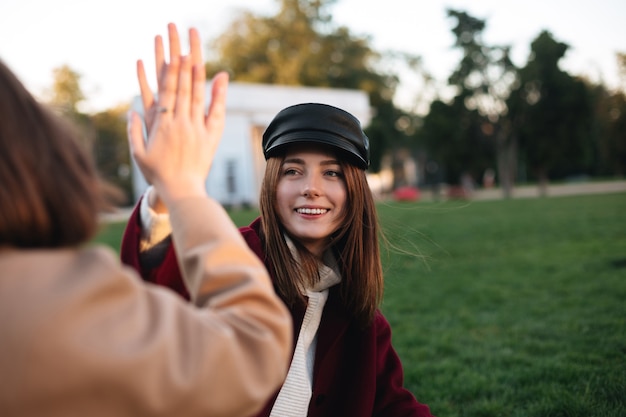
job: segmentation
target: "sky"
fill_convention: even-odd
[[[187,27],[198,27],[204,42],[224,32],[239,9],[246,9],[258,14],[273,15],[277,11],[279,0],[110,0],[104,1],[70,0],[0,0],[0,57],[17,75],[32,93],[40,97],[53,85],[53,69],[65,64],[81,75],[81,85],[87,98],[83,111],[99,111],[129,102],[138,92],[135,71],[135,61],[142,58],[150,70],[153,66],[153,39],[156,34],[166,35],[167,22],[176,23],[185,40]],[[369,36],[375,49],[403,51],[421,56],[424,68],[434,76],[441,87],[459,60],[459,54],[451,48],[454,38],[451,31],[453,20],[446,17],[446,8],[454,8],[486,21],[483,39],[490,44],[511,45],[513,62],[523,67],[528,58],[530,43],[543,30],[549,30],[556,40],[571,46],[561,64],[562,69],[573,75],[584,75],[595,81],[602,81],[610,88],[617,88],[619,81],[615,53],[626,51],[626,0],[338,0],[331,10],[335,23],[349,27],[354,35]],[[404,79],[399,100],[411,101],[421,87],[413,79]]]

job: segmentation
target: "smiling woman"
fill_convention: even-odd
[[[418,402],[413,394],[404,387],[402,364],[391,343],[391,328],[379,308],[383,293],[383,276],[378,244],[380,231],[373,197],[364,172],[369,164],[369,141],[356,118],[343,110],[326,104],[305,103],[288,107],[277,114],[263,135],[263,150],[267,163],[261,190],[259,218],[240,230],[247,243],[268,268],[277,292],[291,311],[296,339],[292,360],[286,380],[258,416],[325,416],[329,415],[429,417],[429,407]],[[122,249],[122,260],[139,270],[145,280],[165,285],[186,296],[181,284],[173,246],[167,235],[169,227],[157,194],[150,189],[136,208],[125,232]]]

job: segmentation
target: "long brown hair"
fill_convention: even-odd
[[[347,198],[342,225],[333,235],[330,247],[337,259],[341,273],[340,291],[342,300],[347,309],[361,324],[366,325],[371,322],[383,296],[383,278],[378,237],[380,232],[374,199],[366,179],[365,171],[355,166],[341,161],[347,193]],[[294,239],[300,258],[300,264],[293,258],[284,238],[285,229],[279,221],[277,205],[277,185],[280,178],[283,156],[268,158],[265,173],[261,188],[260,206],[261,222],[261,238],[278,293],[289,306],[304,302],[304,297],[299,288],[318,279],[318,259]]]
[[[112,189],[99,179],[91,158],[79,144],[77,130],[68,122],[62,119],[34,98],[5,64],[0,60],[0,246],[10,246],[24,248],[60,247],[77,245],[87,241],[96,233],[99,224],[98,210],[107,206],[107,192]]]

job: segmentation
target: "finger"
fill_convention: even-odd
[[[172,113],[175,111],[176,97],[180,63],[180,56],[174,56],[169,64],[165,65],[163,70],[164,74],[162,77],[162,86],[160,89],[158,99],[158,107],[166,110],[166,112]]]
[[[147,81],[144,64],[141,60],[138,60],[136,64],[136,68],[140,91],[144,112],[148,112],[149,109],[153,106],[154,102],[154,97],[152,92]]]
[[[191,100],[192,77],[191,70],[192,70],[191,63],[191,56],[185,56],[181,58],[176,101],[176,112],[185,115],[189,115]]]
[[[173,112],[176,99],[177,82],[179,73],[180,57],[180,42],[178,32],[175,24],[169,22],[168,27],[168,34],[170,53],[170,60],[169,64],[163,64],[160,73],[159,89],[158,106],[168,111]]]
[[[180,57],[174,57],[170,63],[165,66],[165,74],[163,77],[163,87],[158,98],[158,107],[160,108],[167,109],[167,111],[172,112],[175,110],[174,106],[176,103],[176,92],[178,85],[178,74],[180,66]]]
[[[198,30],[194,28],[190,28],[189,33],[190,51],[192,59],[192,63],[193,67],[192,72],[193,79],[192,84],[192,102],[191,115],[193,120],[198,120],[204,124],[205,109],[206,72],[202,55],[201,39]]]
[[[192,83],[191,114],[192,120],[197,121],[201,124],[204,124],[205,112],[205,98],[206,82],[205,69],[203,64],[195,64],[192,69],[192,77],[193,75]]]
[[[130,111],[129,118],[127,126],[127,132],[131,154],[139,161],[142,160],[145,153],[145,141],[143,135],[143,124],[141,118],[135,111]]]
[[[155,38],[155,62],[157,82],[158,87],[162,86],[161,85],[160,78],[163,74],[165,63],[164,52],[163,39],[159,34]]]
[[[204,65],[202,54],[202,50],[201,39],[198,30],[194,28],[190,28],[189,32],[190,54],[192,58],[192,66],[200,65]]]
[[[169,45],[170,51],[170,63],[176,57],[180,58],[181,54],[181,50],[180,41],[176,25],[172,23],[169,23],[168,26]]]
[[[223,130],[226,111],[226,96],[229,77],[227,72],[220,72],[213,78],[211,96],[211,100],[205,124],[208,130],[213,134],[220,136]]]

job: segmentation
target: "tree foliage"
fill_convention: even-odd
[[[81,133],[82,144],[93,156],[100,175],[109,182],[118,186],[126,195],[128,203],[132,194],[132,187],[130,175],[130,158],[126,134],[126,113],[129,106],[122,106],[91,115],[79,111],[79,104],[86,99],[81,86],[81,75],[68,66],[64,65],[53,70],[53,87],[48,93],[49,99],[47,103],[63,117],[69,120],[79,128]]]
[[[448,9],[447,16],[455,20],[452,31],[455,36],[454,47],[461,52],[460,62],[448,79],[449,84],[456,87],[457,93],[450,104],[439,100],[432,103],[429,114],[425,117],[422,129],[417,135],[427,148],[430,155],[444,171],[443,178],[447,183],[458,184],[464,174],[476,179],[486,170],[496,166],[496,152],[504,152],[510,144],[508,125],[504,122],[507,112],[506,99],[516,78],[516,70],[510,59],[508,46],[487,45],[482,39],[482,33],[486,26],[486,22],[470,15],[463,11]],[[508,171],[501,169],[501,178]],[[511,168],[507,165],[501,168]]]
[[[520,130],[520,139],[526,165],[530,168],[532,174],[542,183],[553,177],[561,178],[568,175],[584,173],[588,171],[593,152],[590,140],[591,136],[591,103],[587,88],[582,81],[574,78],[559,68],[558,64],[569,48],[567,44],[556,41],[549,31],[542,31],[531,45],[531,56],[525,67],[520,70],[520,81],[519,86],[511,97],[510,106],[523,121]]]
[[[53,84],[51,89],[46,92],[48,98],[47,102],[58,114],[74,123],[81,131],[82,144],[87,150],[91,152],[93,148],[94,134],[89,115],[81,112],[78,108],[80,103],[86,99],[81,86],[81,74],[71,68],[67,65],[63,65],[53,70]]]
[[[594,160],[595,164],[593,172],[596,175],[607,176],[614,175],[623,177],[626,173],[626,54],[618,53],[616,57],[623,85],[612,91],[602,84],[596,85],[591,84],[587,86],[591,94],[592,99],[594,121],[592,125],[595,148]]]
[[[609,99],[609,106],[607,126],[607,136],[605,142],[604,154],[606,157],[607,165],[611,168],[609,173],[622,177],[626,175],[626,96],[624,92],[615,92]]]
[[[486,45],[481,38],[487,23],[462,11],[448,9],[448,16],[454,20],[452,31],[455,36],[454,46],[462,53],[459,63],[448,78],[449,84],[456,87],[457,95],[448,103],[441,100],[434,101],[417,135],[433,160],[443,169],[443,181],[454,184],[462,173],[471,173],[474,178],[489,165],[497,164],[499,181],[506,196],[511,195],[507,190],[507,180],[512,188],[513,179],[522,173],[525,179],[537,180],[543,188],[549,179],[563,179],[571,176],[590,175],[622,175],[626,170],[626,101],[623,90],[610,92],[602,85],[594,85],[560,70],[559,63],[569,48],[566,44],[555,40],[550,32],[543,31],[532,41],[530,57],[522,69],[515,68],[509,57],[509,46]],[[626,79],[626,54],[617,54],[622,79]]]
[[[499,117],[506,114],[506,101],[516,77],[516,69],[510,58],[510,46],[488,45],[482,40],[482,33],[486,26],[486,21],[474,17],[463,11],[448,9],[447,13],[449,17],[455,20],[455,25],[452,29],[455,39],[454,47],[460,50],[462,54],[460,62],[448,79],[450,85],[456,86],[460,90],[459,94],[466,97],[466,106],[469,110],[477,109],[481,115],[486,116],[492,121],[497,121]]]
[[[626,52],[616,52],[616,58],[618,69],[618,74],[620,81],[620,89],[622,94],[626,93]]]
[[[53,106],[58,109],[64,114],[78,113],[78,105],[85,100],[85,96],[80,85],[82,75],[65,65],[60,66],[60,67],[53,69],[53,84],[52,88],[48,93],[49,97],[48,102]]]
[[[408,137],[404,131],[398,128],[397,121],[407,115],[392,103],[398,81],[397,75],[380,69],[384,55],[370,48],[370,39],[366,36],[356,36],[346,27],[334,25],[329,10],[336,0],[279,0],[280,8],[276,16],[259,16],[247,11],[242,13],[230,26],[228,30],[216,38],[210,45],[212,53],[206,65],[209,77],[219,70],[228,70],[233,80],[272,84],[357,89],[367,92],[374,111],[373,120],[366,130],[371,142],[372,164],[371,171],[379,171],[382,155],[389,150],[394,141],[406,141]]]
[[[124,192],[127,203],[132,201],[132,183],[129,148],[126,136],[126,115],[128,111],[127,105],[111,109],[91,115],[91,121],[96,137],[93,147],[93,152],[98,169],[103,178],[109,182],[116,185]]]
[[[459,184],[463,175],[468,175],[473,178],[478,178],[486,170],[493,166],[494,156],[494,149],[489,129],[491,125],[481,117],[476,109],[468,110],[465,104],[467,97],[461,94],[454,98],[450,104],[437,100],[432,103],[429,113],[425,116],[420,136],[432,159],[440,171],[437,178],[449,184]]]

